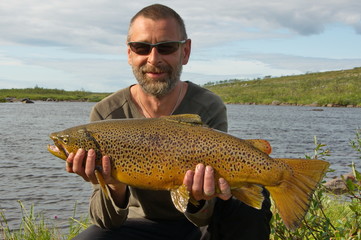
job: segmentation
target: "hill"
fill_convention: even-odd
[[[325,106],[356,106],[361,107],[361,67],[349,70],[333,71],[290,76],[276,77],[272,78],[270,77],[248,81],[236,80],[230,80],[213,83],[208,83],[204,86],[218,95],[227,103],[254,104],[275,104],[302,105]]]

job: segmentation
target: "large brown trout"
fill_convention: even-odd
[[[112,167],[112,176],[119,181],[134,187],[155,190],[170,190],[174,204],[178,209],[183,211],[189,199],[189,194],[182,185],[186,171],[192,169],[193,171],[199,162],[214,167],[216,179],[221,177],[227,180],[231,187],[231,192],[236,198],[253,207],[260,209],[263,201],[262,186],[269,191],[279,213],[287,227],[292,228],[298,227],[308,209],[311,196],[318,183],[322,178],[330,163],[321,160],[291,159],[281,159],[269,157],[270,147],[267,141],[243,140],[203,125],[198,115],[185,114],[153,119],[124,119],[99,121],[67,129],[50,135],[55,144],[47,149],[54,155],[65,160],[70,153],[75,153],[80,147],[86,150],[93,149],[97,152],[97,166],[101,167],[101,157],[105,155],[110,156]],[[95,170],[103,190],[106,191],[100,170]]]

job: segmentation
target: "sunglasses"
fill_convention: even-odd
[[[181,41],[171,41],[161,42],[154,44],[152,44],[144,42],[128,42],[128,44],[131,50],[135,53],[139,55],[149,55],[153,48],[155,47],[157,50],[159,54],[164,55],[172,54],[178,50],[180,45],[184,43],[188,40],[183,40]]]

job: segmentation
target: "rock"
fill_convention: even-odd
[[[330,180],[323,185],[330,191],[335,194],[339,194],[338,195],[346,193],[348,190],[344,180],[343,180],[342,177],[340,177]],[[343,178],[345,179],[345,180],[350,179],[355,183],[357,183],[357,182],[352,172],[344,175],[343,174]]]
[[[35,103],[28,98],[24,98],[24,100],[23,98],[21,102],[24,103]]]

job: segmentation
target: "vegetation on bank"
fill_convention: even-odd
[[[347,187],[347,192],[341,196],[330,193],[321,184],[316,191],[311,201],[310,207],[301,227],[294,231],[288,230],[283,223],[280,217],[273,207],[273,217],[271,223],[271,240],[301,240],[305,239],[312,240],[323,240],[327,239],[336,240],[361,240],[361,174],[356,169],[353,163],[351,167],[353,173],[354,179],[343,179]],[[75,206],[73,217],[69,218],[68,229],[61,232],[56,224],[46,220],[42,214],[35,214],[33,206],[28,212],[21,202],[20,204],[23,216],[20,226],[16,229],[12,229],[8,226],[5,214],[0,210],[0,236],[7,240],[60,240],[71,239],[88,226],[90,225],[89,219],[85,217],[75,218]],[[327,159],[329,152],[325,145],[319,144],[315,138],[316,147],[314,153],[310,158]],[[356,138],[350,142],[351,146],[359,153],[361,158],[361,128],[356,133]]]
[[[214,92],[222,98],[224,102],[229,103],[252,104],[279,104],[302,105],[325,106],[348,106],[348,105],[361,107],[361,67],[348,70],[323,72],[321,73],[310,73],[301,75],[278,77],[266,77],[262,79],[250,80],[252,81],[232,80],[222,81],[214,83],[207,83],[205,87]]]
[[[110,94],[111,93],[100,93],[90,92],[82,90],[74,91],[67,91],[59,89],[48,89],[35,86],[34,88],[18,89],[0,89],[0,102],[11,101],[20,101],[23,99],[27,99],[45,101],[82,101],[97,102]]]
[[[302,105],[325,106],[356,106],[361,107],[361,67],[349,70],[333,71],[281,77],[274,77],[268,76],[262,79],[249,80],[249,81],[234,79],[208,83],[203,86],[219,95],[225,103],[254,104],[281,104]],[[12,99],[20,100],[26,98],[33,100],[72,101],[88,101],[95,102],[99,101],[111,93],[104,93],[88,92],[83,90],[75,91],[67,91],[59,89],[46,89],[37,86],[33,88],[21,89],[0,89],[0,103]]]

